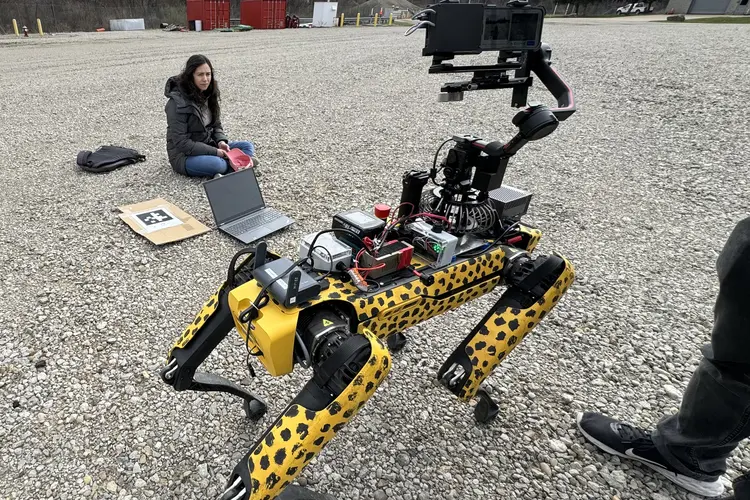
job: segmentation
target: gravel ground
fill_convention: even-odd
[[[2,39],[0,83],[8,90],[0,102],[5,138],[0,144],[3,196],[0,205],[0,294],[0,497],[13,499],[136,498],[208,499],[217,495],[233,465],[310,376],[304,369],[276,380],[261,370],[257,379],[246,381],[244,347],[234,332],[208,360],[205,367],[247,385],[269,401],[270,411],[259,423],[246,422],[238,399],[221,394],[175,393],[157,377],[168,348],[224,276],[229,259],[241,246],[216,231],[159,249],[133,233],[116,215],[115,207],[163,196],[213,227],[200,181],[176,176],[166,162],[163,84],[196,51],[212,57],[223,92],[224,125],[233,139],[255,140],[263,166],[262,187],[269,203],[297,218],[297,225],[271,238],[272,248],[291,256],[302,235],[325,227],[336,211],[398,200],[403,170],[427,166],[441,140],[455,132],[508,140],[514,132],[509,92],[474,93],[459,103],[435,103],[440,83],[451,79],[427,74],[429,60],[420,56],[424,35],[403,38],[404,27],[238,33],[162,33],[61,35],[29,40]],[[394,358],[392,374],[357,417],[301,475],[300,482],[340,499],[568,499],[695,499],[637,466],[594,452],[575,430],[575,412],[592,407],[647,426],[674,410],[709,335],[716,284],[714,261],[731,228],[748,213],[748,118],[737,97],[746,95],[750,72],[737,42],[749,36],[746,26],[587,23],[548,23],[544,31],[557,67],[574,89],[579,111],[548,138],[523,149],[507,172],[506,182],[535,192],[528,218],[544,230],[540,252],[559,251],[573,260],[580,279],[550,317],[499,368],[489,381],[502,402],[498,419],[488,427],[475,425],[471,411],[434,382],[438,367],[494,300],[488,297],[409,330],[410,344]],[[110,143],[137,148],[148,161],[100,177],[75,168],[76,153]],[[750,449],[743,446],[731,456],[728,478],[750,468]],[[531,96],[550,102],[538,87]]]

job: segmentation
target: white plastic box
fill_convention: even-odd
[[[110,31],[128,31],[145,30],[145,23],[144,19],[140,18],[141,19],[120,19],[110,20]]]
[[[312,23],[313,27],[335,27],[337,24],[337,14],[338,2],[315,2]]]

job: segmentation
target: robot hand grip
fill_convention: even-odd
[[[544,43],[538,50],[533,51],[528,54],[528,69],[539,77],[544,86],[550,91],[557,101],[559,107],[551,109],[559,121],[563,121],[573,114],[576,110],[573,93],[570,87],[551,66],[550,59],[551,49],[548,44]]]

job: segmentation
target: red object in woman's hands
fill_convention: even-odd
[[[233,148],[226,153],[229,159],[231,165],[234,170],[238,170],[254,166],[251,157],[239,149]]]

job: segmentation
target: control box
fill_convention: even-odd
[[[385,227],[385,222],[377,217],[373,214],[357,209],[353,209],[334,215],[332,224],[332,228],[336,229],[341,228],[349,230],[356,234],[359,238],[363,239],[366,237],[373,238],[381,233]],[[350,234],[343,232],[336,232],[336,237],[341,241],[349,245],[358,252],[362,247],[361,242]]]
[[[309,250],[312,243],[316,236],[315,245],[311,255],[313,262],[313,269],[326,272],[336,271],[338,263],[343,263],[348,269],[351,265],[352,257],[352,247],[343,243],[332,233],[324,233],[320,234],[316,232],[306,235],[300,243],[299,250],[299,258],[301,259],[308,256]]]
[[[417,221],[406,226],[406,229],[412,233],[413,238],[412,242],[414,247],[417,252],[427,256],[434,260],[433,267],[438,268],[450,264],[457,251],[458,238],[442,230],[436,231],[431,224],[423,221]]]
[[[271,296],[288,308],[307,301],[315,297],[320,293],[321,285],[306,272],[298,266],[294,266],[291,260],[284,258],[280,258],[261,265],[253,271],[253,277],[264,287],[269,286],[268,290]],[[281,277],[289,268],[294,268],[289,272]]]
[[[488,192],[489,200],[496,211],[499,218],[506,218],[519,221],[521,217],[526,214],[533,194],[510,186],[504,185]]]

